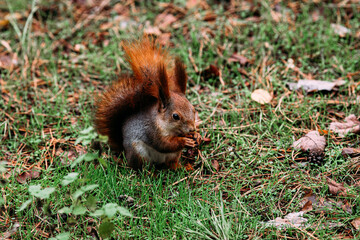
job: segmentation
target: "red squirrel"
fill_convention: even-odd
[[[155,164],[165,164],[170,168],[174,169],[178,167],[178,163],[182,150],[185,146],[194,147],[196,142],[192,139],[184,136],[195,131],[195,109],[185,96],[187,81],[187,76],[184,65],[179,58],[172,59],[166,51],[156,45],[153,40],[146,36],[140,40],[123,44],[126,58],[131,67],[133,74],[129,75],[124,74],[103,93],[96,104],[95,125],[97,130],[100,134],[108,136],[109,145],[116,151],[124,151],[129,166],[135,169],[140,169],[145,161]]]

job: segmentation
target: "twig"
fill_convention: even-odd
[[[197,74],[199,72],[198,67],[196,65],[194,60],[192,56],[192,52],[191,48],[188,48],[188,51],[189,55],[188,56],[191,63],[192,64],[195,71]]]

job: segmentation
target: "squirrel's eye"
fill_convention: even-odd
[[[174,120],[180,120],[180,116],[178,114],[174,113],[172,116]]]

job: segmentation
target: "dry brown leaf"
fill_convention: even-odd
[[[334,33],[340,36],[341,37],[345,37],[346,35],[351,33],[351,30],[339,24],[331,24],[331,28],[333,29]]]
[[[151,25],[147,26],[144,30],[145,35],[146,34],[159,36],[161,33],[160,29],[158,27],[150,26]]]
[[[346,193],[346,188],[345,188],[343,183],[338,183],[333,180],[329,178],[327,178],[327,181],[330,193],[336,195],[339,193]]]
[[[331,199],[319,198],[314,194],[311,191],[309,194],[305,195],[303,199],[300,202],[301,211],[306,212],[313,210],[316,212],[329,212],[336,211],[340,208],[344,210],[346,212],[350,214],[352,214],[352,208],[349,203],[349,202],[345,200],[343,201],[335,201]]]
[[[308,200],[304,205],[301,210],[302,211],[307,212],[312,210],[313,209],[312,202],[313,201]]]
[[[317,9],[315,10],[311,13],[312,22],[313,21],[314,22],[318,21],[320,17],[320,13],[318,9]]]
[[[186,171],[193,171],[194,170],[192,165],[189,163],[185,163],[185,165],[184,166]]]
[[[271,15],[272,19],[277,23],[280,22],[280,21],[283,17],[281,13],[280,12],[276,12],[272,10],[271,11]]]
[[[344,203],[341,203],[341,208],[346,212],[350,214],[352,214],[352,208],[348,201],[346,199]]]
[[[2,18],[0,20],[0,29],[3,29],[8,27],[11,19],[16,20],[18,20],[22,18],[22,15],[20,13],[16,13],[16,12],[11,14],[7,14]]]
[[[0,29],[7,27],[9,24],[9,20],[7,19],[0,19]]]
[[[293,148],[297,150],[300,150],[314,152],[323,152],[325,149],[326,144],[326,140],[324,136],[320,136],[319,132],[317,131],[311,131],[303,137],[293,143]]]
[[[12,49],[9,43],[7,42],[9,41],[1,40],[0,39],[0,43],[5,47],[7,51],[11,53],[12,51]]]
[[[157,16],[155,20],[155,26],[159,27],[160,29],[164,29],[168,27],[173,23],[177,21],[177,19],[174,15],[165,13],[162,13]]]
[[[216,14],[212,12],[208,12],[208,14],[207,12],[203,19],[203,21],[206,21],[211,22],[216,20],[217,16]]]
[[[55,157],[56,156],[60,157],[60,160],[61,164],[65,165],[69,164],[76,159],[78,155],[82,155],[81,154],[77,154],[75,151],[71,150],[67,151],[62,150],[64,149],[58,148],[55,153]]]
[[[238,53],[234,53],[229,57],[228,62],[229,63],[238,62],[242,65],[244,65],[251,62],[250,61],[250,60],[244,56],[242,55],[236,54]]]
[[[337,86],[340,86],[346,83],[345,81],[341,80],[337,80],[333,82],[317,80],[313,80],[303,79],[301,80],[300,80],[296,83],[288,83],[290,90],[297,90],[302,89],[307,92],[324,91],[331,91],[336,89],[333,89]]]
[[[12,54],[10,55],[4,55],[0,56],[0,68],[2,68],[10,70],[17,66],[18,64],[17,56]]]
[[[40,171],[32,170],[31,169],[30,175],[31,173],[31,178],[38,178],[40,175]]]
[[[188,0],[186,3],[186,8],[189,9],[193,8],[200,4],[200,0]]]
[[[301,211],[306,212],[311,211],[313,208],[313,203],[315,208],[315,206],[317,201],[317,198],[315,194],[311,191],[310,192],[306,194],[302,200],[300,201]]]
[[[336,122],[332,122],[330,125],[329,129],[337,133],[340,137],[344,137],[347,133],[360,133],[360,122],[357,117],[353,114],[345,118],[345,122],[344,123]]]
[[[212,167],[217,171],[219,171],[220,166],[218,161],[216,160],[212,160],[211,163]]]
[[[220,72],[218,68],[214,65],[210,64],[210,66],[202,71],[200,75],[204,80],[207,80],[211,78],[215,78],[220,76]]]
[[[20,223],[16,222],[15,223],[10,230],[7,231],[1,234],[0,235],[1,239],[10,239],[10,237],[16,233],[18,228],[21,226]]]
[[[170,43],[171,33],[162,33],[158,38],[157,40],[160,44],[164,46],[168,46]]]
[[[353,240],[354,238],[355,237],[344,234],[337,234],[334,239],[338,239],[336,240],[341,239],[352,239]]]
[[[20,174],[19,174],[16,179],[19,183],[23,184],[26,183],[27,180],[31,178],[31,174],[28,172],[24,172]]]
[[[299,211],[301,212],[296,212],[290,213],[285,216],[282,218],[279,217],[274,220],[271,220],[267,222],[263,223],[263,225],[268,226],[273,226],[277,228],[277,229],[290,228],[296,227],[297,228],[305,228],[306,226],[306,224],[305,223],[309,220],[307,219],[302,217],[304,213],[303,211]]]
[[[360,148],[344,148],[342,151],[342,155],[346,157],[346,156],[351,157],[356,157],[360,155]]]
[[[27,182],[27,181],[31,179],[38,178],[40,176],[40,172],[39,171],[31,170],[30,171],[24,172],[18,175],[16,179],[19,183],[23,184]]]
[[[360,230],[360,217],[359,217],[355,219],[350,223],[354,226],[354,227],[356,230]]]
[[[257,102],[261,104],[270,103],[272,99],[272,95],[267,91],[263,89],[257,89],[251,94],[251,98],[252,100]]]

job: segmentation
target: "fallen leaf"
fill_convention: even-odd
[[[194,170],[192,165],[190,163],[186,163],[184,166],[187,172],[188,171],[193,171]]]
[[[228,61],[229,63],[238,62],[242,65],[246,65],[245,64],[250,62],[250,60],[244,56],[242,55],[236,54],[238,53],[234,53],[229,57]]]
[[[19,174],[16,179],[19,183],[23,184],[26,183],[27,180],[31,178],[31,174],[28,172],[24,172],[20,174]]]
[[[359,217],[355,219],[350,223],[354,226],[354,227],[356,230],[360,230],[360,217]]]
[[[17,222],[15,222],[15,223],[10,230],[9,230],[5,232],[0,235],[1,239],[10,239],[11,236],[17,232],[17,230],[21,225]]]
[[[319,132],[317,131],[311,131],[303,137],[293,143],[293,148],[297,150],[300,150],[314,152],[323,152],[325,149],[326,144],[326,140],[324,136],[320,136]]]
[[[157,39],[158,42],[163,46],[167,46],[171,43],[170,42],[171,33],[162,33]]]
[[[217,171],[219,171],[220,166],[219,165],[218,161],[216,160],[212,160],[211,163],[212,167]]]
[[[207,22],[215,21],[217,17],[217,16],[216,14],[212,12],[208,12],[208,14],[207,12],[203,19],[203,21],[209,21]]]
[[[272,99],[272,95],[267,91],[263,89],[257,89],[251,94],[251,98],[252,100],[257,102],[261,104],[270,103]]]
[[[262,224],[266,226],[273,226],[277,228],[277,229],[290,228],[304,228],[306,227],[305,223],[309,220],[307,219],[302,217],[304,213],[305,212],[301,211],[299,212],[295,212],[287,214],[284,218],[281,218],[279,217],[274,220],[271,220]]]
[[[334,33],[340,36],[341,37],[345,37],[346,35],[351,33],[351,30],[339,24],[331,24],[331,28],[333,29]]]
[[[35,170],[31,170],[30,172],[32,180],[34,178],[38,178],[40,176],[40,172]]]
[[[188,0],[186,3],[186,8],[189,9],[193,8],[200,4],[200,0]]]
[[[329,178],[327,178],[327,181],[330,193],[336,195],[340,192],[340,193],[343,192],[343,193],[346,192],[346,188],[345,188],[343,183],[338,183],[333,180]]]
[[[16,12],[11,14],[7,14],[2,18],[0,20],[0,29],[7,28],[9,25],[11,19],[16,21],[22,18],[22,15],[19,13]]]
[[[220,76],[220,72],[217,66],[210,64],[209,67],[203,70],[200,75],[204,80],[209,80],[207,79],[215,78]]]
[[[128,207],[132,207],[136,205],[134,204],[135,200],[133,197],[126,195],[121,195],[117,198],[121,201],[126,201],[126,202],[128,206]]]
[[[344,80],[337,80],[333,82],[317,80],[311,80],[304,79],[300,80],[296,83],[288,83],[290,90],[297,90],[302,89],[307,92],[324,91],[333,91],[336,86],[340,86],[346,83]]]
[[[315,10],[311,13],[312,22],[313,21],[314,22],[318,21],[320,17],[320,13],[318,9],[317,9]]]
[[[299,202],[300,208],[301,206],[301,211],[306,212],[314,210],[316,212],[328,212],[330,213],[334,211],[338,211],[339,208],[343,209],[346,213],[352,214],[352,209],[348,201],[344,200],[345,201],[335,201],[331,199],[319,198],[314,194],[311,191],[310,193],[305,195],[303,199]]]
[[[360,122],[357,117],[353,114],[352,114],[345,118],[345,122],[344,123],[336,122],[332,122],[330,125],[329,129],[332,131],[337,132],[340,137],[344,137],[347,133],[360,133]]]
[[[10,46],[8,42],[4,40],[0,40],[0,43],[5,47],[8,52],[12,52],[11,46]]]
[[[160,14],[156,17],[155,22],[154,24],[161,29],[164,29],[168,27],[173,23],[177,21],[177,19],[174,15],[165,13],[161,13],[163,14]]]
[[[306,212],[307,212],[312,210],[313,209],[312,202],[313,201],[308,200],[304,205],[302,209],[300,210]]]
[[[338,235],[334,236],[334,239],[352,239],[352,240],[355,238],[353,236],[344,234],[336,234]]]
[[[291,58],[289,58],[286,63],[286,67],[291,69],[295,69],[296,65],[295,67],[294,60]]]
[[[86,49],[86,47],[82,44],[75,44],[74,48],[72,49],[76,52],[80,52]]]
[[[31,171],[24,172],[18,175],[16,179],[19,183],[23,184],[27,182],[29,180],[38,178],[40,176],[40,172],[35,170],[29,170]]]
[[[58,148],[55,153],[56,156],[60,157],[60,160],[61,164],[65,165],[69,164],[77,158],[78,154],[74,151],[72,150],[66,151],[62,150],[64,149]]]
[[[280,21],[283,17],[281,13],[280,12],[276,12],[272,10],[271,11],[271,15],[272,19],[277,23],[280,22]]]
[[[2,68],[10,70],[17,66],[18,64],[17,56],[15,55],[3,55],[1,56],[0,57],[0,68]]]
[[[160,29],[157,27],[152,26],[148,26],[144,29],[144,33],[146,34],[159,36],[161,33]]]
[[[342,151],[342,155],[346,157],[346,156],[351,157],[355,157],[360,156],[360,148],[344,148]]]
[[[345,199],[345,203],[340,202],[341,204],[341,208],[346,212],[350,214],[352,214],[352,208],[348,201],[346,200]]]
[[[302,200],[300,201],[301,211],[306,212],[311,211],[313,208],[313,204],[315,205],[317,201],[317,198],[315,194],[311,191],[310,192],[306,194]]]
[[[7,27],[9,24],[9,20],[7,19],[0,19],[0,29]]]

